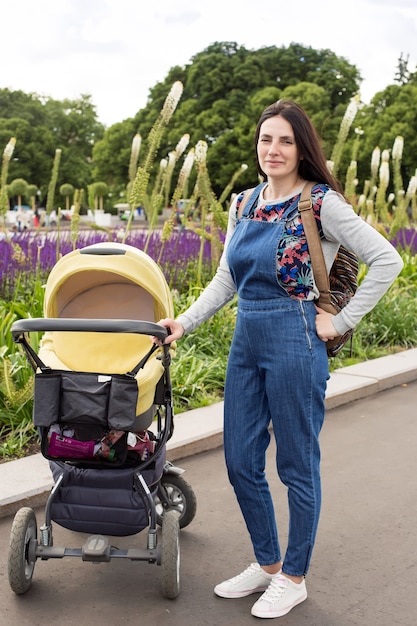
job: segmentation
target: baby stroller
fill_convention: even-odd
[[[172,299],[165,279],[158,265],[144,252],[125,244],[101,243],[68,253],[57,262],[47,280],[44,303],[44,318],[19,320],[12,325],[13,339],[22,346],[35,373],[33,419],[40,436],[42,454],[50,463],[54,484],[46,504],[44,524],[40,527],[38,541],[36,516],[31,508],[25,506],[16,513],[11,530],[8,565],[10,587],[16,594],[23,594],[30,588],[36,560],[74,556],[88,562],[108,562],[113,558],[124,558],[161,565],[162,594],[168,598],[178,597],[180,586],[179,530],[191,523],[196,511],[196,500],[193,490],[181,475],[183,470],[166,461],[166,443],[173,434],[172,390],[170,376],[170,361],[174,346],[152,344],[150,335],[163,341],[168,332],[155,321],[173,314]],[[80,549],[53,546],[52,521],[69,530],[90,534]],[[146,548],[121,550],[112,547],[108,536],[128,536],[136,534],[148,527]],[[39,353],[30,348],[29,332],[43,332]]]

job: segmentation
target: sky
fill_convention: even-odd
[[[360,90],[362,100],[366,103],[379,91],[393,83],[400,55],[407,59],[409,71],[415,71],[417,64],[417,0],[351,0],[341,3],[329,0],[186,0],[0,0],[1,34],[0,88],[9,88],[61,100],[78,98],[82,95],[90,95],[100,121],[107,127],[134,115],[146,105],[150,90],[156,83],[164,80],[170,68],[189,64],[194,56],[215,42],[235,42],[253,51],[266,46],[288,47],[292,42],[319,50],[328,49],[357,67],[363,78]]]

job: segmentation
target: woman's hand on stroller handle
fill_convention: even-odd
[[[178,322],[170,318],[165,318],[156,323],[160,325],[165,327],[169,333],[163,342],[155,336],[152,337],[152,342],[160,345],[165,344],[169,344],[181,338],[184,334],[184,329],[182,325]]]

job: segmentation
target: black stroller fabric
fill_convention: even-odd
[[[108,375],[86,372],[79,372],[52,370],[48,372],[35,374],[34,414],[34,422],[36,426],[49,426],[55,422],[64,423],[71,423],[75,421],[90,423],[99,423],[108,427],[128,431],[133,429],[135,420],[138,394],[138,387],[137,382],[133,376],[114,374]]]
[[[41,438],[41,449],[44,456],[49,459],[60,458],[70,460],[78,457],[72,455],[70,449],[65,452],[56,454],[52,448],[50,427],[55,424],[61,428],[70,427],[76,434],[76,439],[91,443],[92,448],[111,431],[124,431],[123,435],[113,447],[115,455],[109,465],[121,465],[125,463],[127,455],[127,432],[134,429],[138,392],[137,382],[133,376],[116,374],[106,375],[94,373],[50,370],[35,374],[34,423],[40,430]],[[95,459],[96,464],[106,464],[103,458]],[[89,461],[93,463],[94,454],[92,449]]]
[[[60,525],[70,530],[87,533],[117,536],[129,536],[139,532],[149,525],[148,509],[140,493],[134,468],[102,469],[84,469],[69,465],[63,465],[50,460],[50,465],[55,483],[63,472],[63,481],[53,501],[51,509],[51,518]],[[152,493],[156,492],[158,482],[162,476],[165,459],[165,453],[157,455],[154,463],[140,472]]]

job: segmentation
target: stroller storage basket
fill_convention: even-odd
[[[15,321],[12,330],[13,339],[23,346],[33,367],[39,369],[35,376],[34,413],[34,423],[40,430],[42,454],[49,460],[75,460],[101,466],[122,465],[126,460],[128,452],[127,440],[128,432],[134,428],[138,395],[138,385],[135,375],[156,348],[155,344],[136,366],[125,374],[108,374],[52,369],[44,364],[28,343],[26,333],[34,331],[54,330],[72,332],[87,332],[93,329],[97,332],[111,332],[152,334],[162,339],[167,335],[166,329],[154,323],[130,320],[46,319],[32,319]],[[164,346],[165,355],[169,348]]]
[[[34,417],[34,425],[48,427],[54,423],[96,423],[104,427],[128,431],[132,429],[135,421],[138,392],[137,382],[133,376],[116,374],[106,375],[95,373],[52,370],[53,371],[35,374]]]
[[[127,455],[127,434],[134,426],[138,394],[138,386],[135,378],[128,375],[106,375],[95,373],[50,370],[35,375],[34,411],[33,418],[35,426],[40,427],[42,452],[47,459],[83,460],[95,461],[104,464],[108,458],[112,466],[124,463]]]

